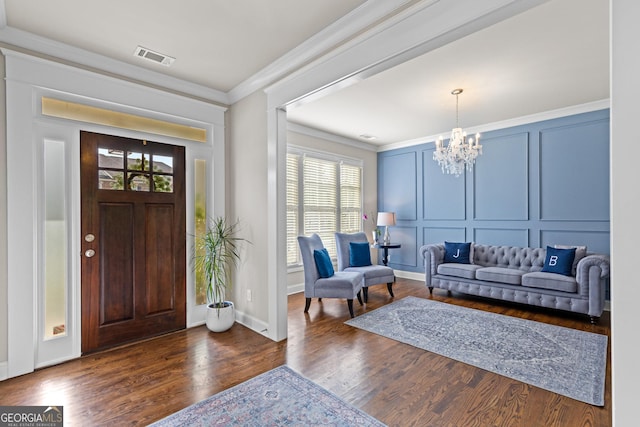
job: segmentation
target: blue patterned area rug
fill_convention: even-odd
[[[389,338],[507,377],[593,405],[603,406],[608,336],[457,306],[416,297],[407,297],[347,321],[346,324]]]
[[[150,426],[156,427],[193,426],[211,426],[215,425],[236,426],[386,426],[357,408],[352,406],[325,389],[298,374],[286,366],[281,366],[217,394],[158,421]]]

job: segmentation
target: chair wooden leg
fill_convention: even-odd
[[[361,296],[361,292],[359,291],[357,294],[358,302],[359,300],[360,305],[363,305],[363,301]],[[366,298],[365,301],[366,303]]]
[[[306,298],[305,307],[304,312],[307,313],[309,309],[311,301],[311,298]]]
[[[364,302],[367,303],[368,301],[368,287],[363,287],[362,290]]]
[[[348,308],[350,313],[351,318],[354,318],[353,303],[353,299],[347,299]]]
[[[433,287],[429,286],[431,287],[428,287],[430,294],[434,293],[433,292]]]
[[[393,283],[387,283],[387,288],[389,293],[392,298],[394,297],[393,290],[392,292],[392,287]]]

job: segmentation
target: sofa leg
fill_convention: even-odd
[[[363,298],[365,303],[369,302],[368,301],[368,287],[363,287],[362,290]]]
[[[363,301],[360,290],[357,294],[357,298],[361,306],[363,305]],[[362,288],[366,290],[368,288]],[[365,303],[366,301],[366,296],[365,298]]]
[[[354,318],[353,305],[353,299],[347,299],[347,302],[349,311],[351,318]]]
[[[595,316],[590,316],[590,320],[591,324],[598,324],[599,320],[599,317]]]
[[[387,283],[387,288],[389,293],[392,298],[394,297],[393,291],[392,288],[393,283]]]
[[[433,292],[433,287],[431,286],[429,287],[428,287],[430,294],[431,296]]]
[[[305,307],[304,312],[307,313],[309,309],[311,301],[311,298],[306,298]]]

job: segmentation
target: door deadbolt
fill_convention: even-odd
[[[95,250],[91,249],[89,249],[85,251],[85,256],[89,258],[93,257],[95,254]]]
[[[85,236],[84,238],[86,242],[93,242],[95,240],[95,236],[92,234],[90,233],[86,235]]]

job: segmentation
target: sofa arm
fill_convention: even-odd
[[[592,267],[599,267],[598,276],[599,279],[605,279],[609,277],[610,269],[610,262],[608,256],[596,254],[592,254],[581,259],[578,263],[576,269],[576,279],[578,283],[584,283],[588,282]]]
[[[578,284],[578,294],[589,297],[589,315],[596,318],[600,316],[604,308],[605,298],[605,287],[610,274],[610,262],[608,256],[594,254],[596,255],[589,255],[583,258],[578,262],[576,280]]]
[[[424,260],[425,274],[425,282],[426,286],[431,287],[431,280],[432,276],[436,274],[438,265],[442,263],[444,259],[445,252],[445,248],[443,244],[431,244],[420,247],[420,251]]]

